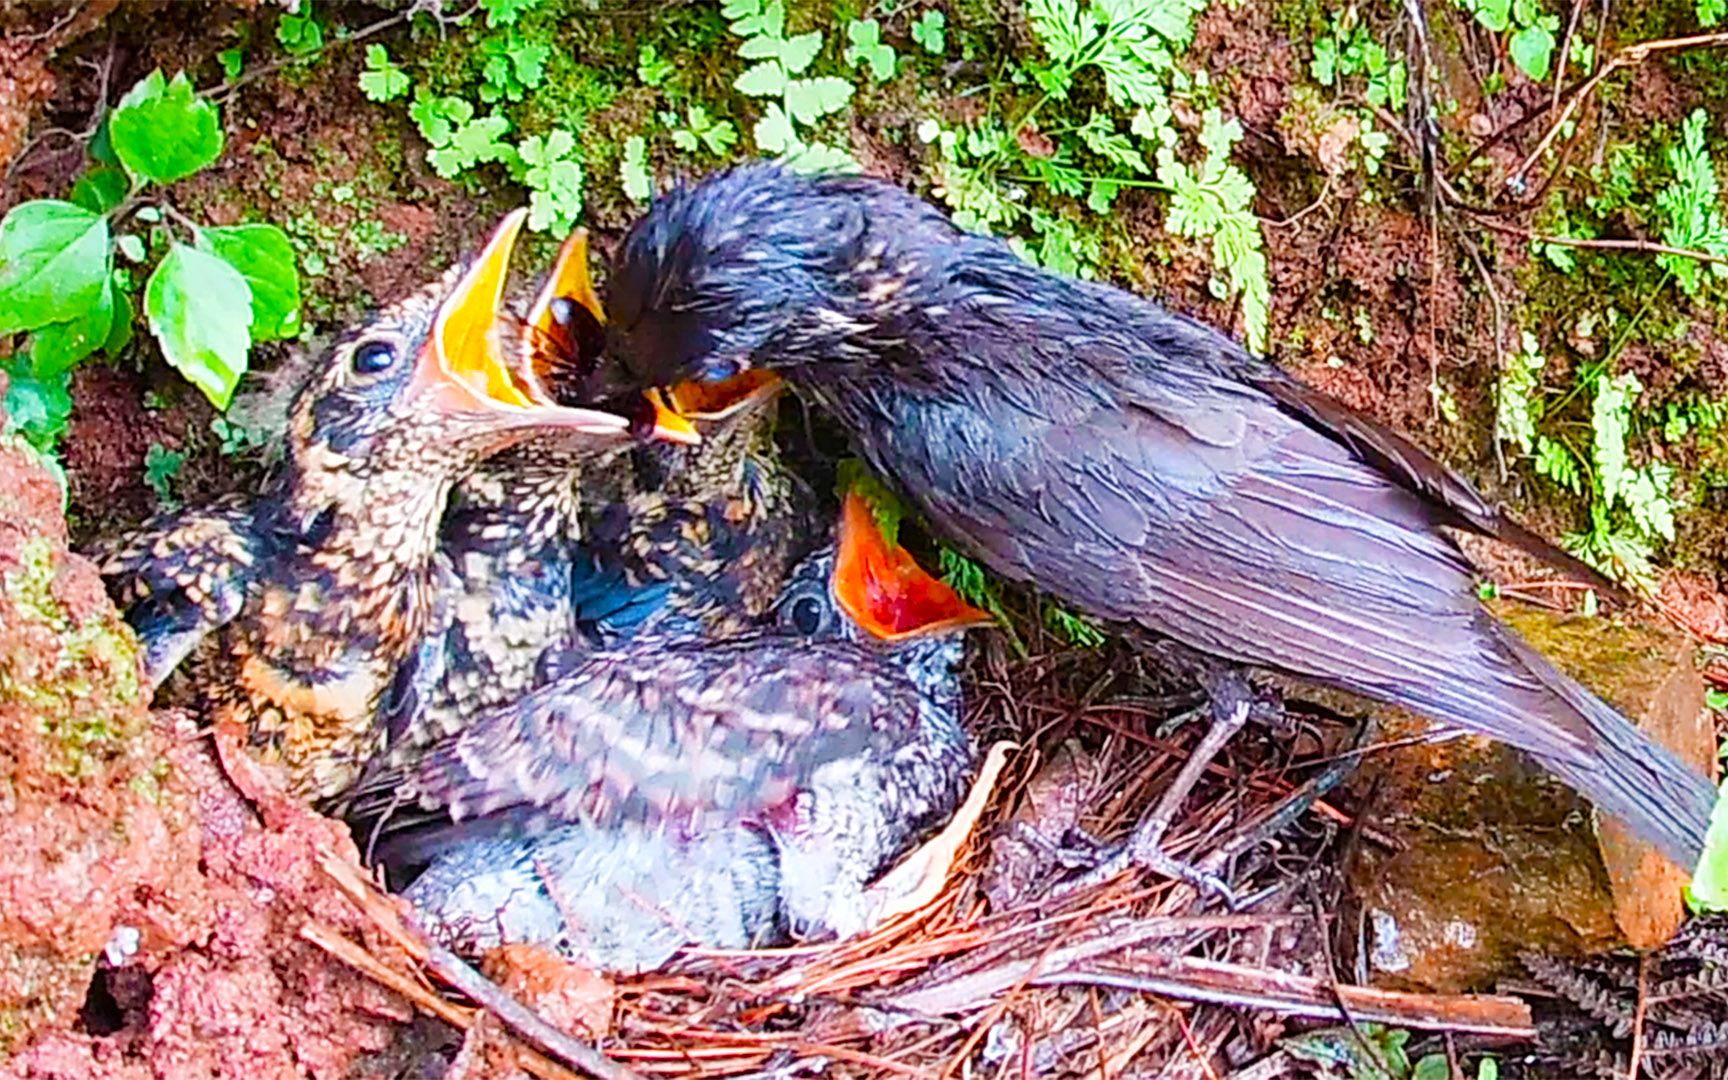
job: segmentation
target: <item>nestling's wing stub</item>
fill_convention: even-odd
[[[720,643],[636,642],[630,648],[594,653],[567,670],[559,681],[489,715],[407,767],[373,778],[357,796],[353,816],[364,820],[385,812],[398,797],[459,820],[503,814],[527,829],[559,821],[676,820],[715,816],[746,819],[789,798],[820,766],[835,759],[884,754],[920,735],[919,693],[878,655],[853,644],[758,637]]]

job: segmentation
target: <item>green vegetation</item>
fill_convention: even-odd
[[[1455,1074],[1446,1053],[1429,1053],[1412,1063],[1405,1048],[1411,1037],[1411,1032],[1372,1023],[1363,1023],[1352,1027],[1324,1028],[1281,1040],[1281,1045],[1292,1057],[1319,1066],[1322,1075],[1347,1080],[1450,1080]],[[1473,1075],[1476,1080],[1499,1080],[1499,1065],[1493,1057],[1478,1058]]]
[[[1456,0],[1460,7],[1471,13],[1484,28],[1498,35],[1509,33],[1507,48],[1509,56],[1521,71],[1531,80],[1540,82],[1548,77],[1560,22],[1558,15],[1544,11],[1538,0]]]
[[[1521,351],[1503,360],[1495,397],[1496,436],[1526,459],[1535,475],[1584,501],[1588,524],[1564,537],[1567,548],[1623,581],[1647,589],[1655,585],[1654,557],[1660,545],[1673,542],[1685,503],[1675,466],[1638,449],[1659,443],[1678,449],[1721,428],[1728,404],[1693,391],[1673,396],[1658,408],[1647,402],[1643,382],[1631,371],[1616,371],[1616,360],[1640,337],[1668,351],[1686,320],[1659,313],[1687,300],[1713,301],[1728,266],[1666,251],[1652,256],[1601,256],[1570,245],[1536,244],[1550,272],[1576,281],[1583,291],[1633,297],[1633,312],[1597,302],[1571,314],[1571,338],[1593,354],[1557,386],[1544,383],[1547,364],[1535,333],[1525,330]],[[1610,146],[1604,163],[1578,178],[1594,190],[1584,200],[1551,199],[1549,235],[1587,241],[1626,227],[1661,230],[1662,242],[1670,247],[1720,256],[1728,252],[1715,166],[1706,145],[1706,113],[1694,110],[1658,155],[1635,142]]]
[[[163,188],[209,167],[223,152],[223,136],[217,107],[196,94],[184,73],[168,81],[158,69],[131,89],[107,117],[89,150],[92,162],[70,191],[70,201],[38,200],[16,205],[0,225],[0,334],[28,333],[25,345],[3,364],[11,380],[6,402],[10,425],[43,452],[51,452],[64,431],[72,407],[68,389],[71,370],[97,350],[116,356],[131,342],[142,277],[141,307],[165,358],[219,408],[225,408],[256,341],[296,336],[300,329],[300,288],[293,250],[285,233],[267,224],[204,227],[181,214]]]

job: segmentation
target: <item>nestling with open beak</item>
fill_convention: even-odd
[[[624,455],[597,455],[581,442],[568,448],[549,437],[489,458],[455,489],[440,531],[433,627],[391,694],[385,722],[390,733],[390,760],[400,762],[430,742],[460,730],[473,715],[517,697],[596,644],[640,632],[721,636],[749,626],[768,608],[794,563],[811,545],[808,512],[793,496],[796,481],[779,466],[768,422],[776,381],[754,378],[708,392],[675,412],[660,393],[624,406],[642,429],[657,433]],[[585,231],[569,236],[520,325],[501,320],[514,385],[503,390],[546,405],[598,361],[603,314],[589,278]],[[588,536],[580,514],[597,479],[627,473],[637,490],[629,503],[592,516],[605,524],[599,537]]]
[[[451,488],[486,457],[533,438],[581,440],[596,453],[631,441],[628,419],[605,412],[533,403],[513,393],[493,332],[508,256],[524,217],[511,213],[476,260],[336,341],[290,404],[284,464],[252,509],[244,600],[201,654],[197,678],[216,727],[238,733],[261,758],[285,765],[292,795],[328,799],[349,786],[385,740],[375,717],[401,663],[423,638],[431,608],[438,529]]]
[[[381,814],[379,852],[401,864],[431,863],[406,892],[429,922],[458,944],[477,949],[509,941],[551,944],[572,957],[613,970],[655,968],[680,945],[743,946],[864,929],[889,902],[869,891],[869,882],[924,832],[955,814],[973,764],[972,746],[960,725],[957,670],[964,629],[987,620],[882,538],[861,498],[848,498],[837,545],[802,564],[776,604],[775,626],[725,643],[647,638],[588,655],[562,677],[421,756],[409,772],[378,778],[357,802],[360,830]]]

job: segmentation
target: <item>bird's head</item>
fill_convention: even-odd
[[[993,622],[987,613],[965,602],[952,587],[925,571],[906,549],[886,537],[866,499],[854,490],[844,497],[835,544],[805,560],[794,572],[776,605],[776,620],[782,630],[808,637],[840,637],[895,647],[911,642],[955,638],[969,629]]]
[[[499,304],[513,246],[524,218],[518,210],[507,217],[476,258],[337,340],[317,363],[290,406],[288,430],[289,500],[300,527],[326,516],[425,518],[425,532],[434,526],[450,486],[487,457],[528,440],[552,438],[601,451],[630,442],[631,421],[612,412],[557,406],[509,367],[499,329]],[[654,427],[640,434],[677,437]]]
[[[773,372],[758,367],[717,382],[689,379],[609,399],[605,406],[629,415],[638,432],[651,426],[662,433],[652,452],[668,478],[699,471],[705,476],[690,478],[699,486],[710,473],[729,473],[750,448],[778,400],[784,384]],[[522,323],[519,376],[531,393],[545,400],[588,402],[601,364],[608,321],[590,276],[586,231],[578,229],[566,240]]]
[[[954,228],[933,208],[886,182],[858,177],[808,177],[775,164],[757,163],[719,174],[661,197],[629,231],[614,261],[608,287],[612,315],[605,331],[609,361],[601,377],[631,387],[670,385],[689,379],[717,383],[759,367],[790,368],[812,362],[845,360],[903,304],[912,303],[925,258],[937,255]]]

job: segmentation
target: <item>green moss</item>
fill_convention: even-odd
[[[58,752],[49,767],[55,772],[79,778],[94,774],[107,759],[122,752],[125,741],[137,735],[140,724],[135,706],[143,693],[137,670],[135,641],[128,629],[108,612],[74,622],[51,594],[57,571],[51,542],[38,537],[23,545],[20,567],[5,576],[0,585],[21,619],[49,627],[58,637],[61,651],[42,680],[21,681],[10,667],[0,666],[0,696],[22,703],[38,716],[43,734],[55,742]]]

